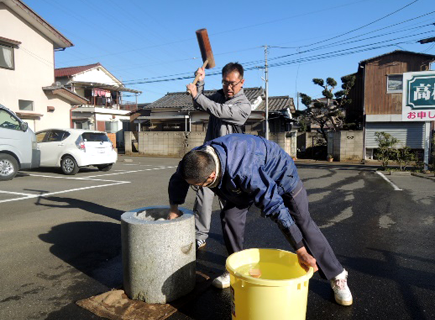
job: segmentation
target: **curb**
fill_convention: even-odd
[[[411,173],[411,175],[418,177],[427,179],[435,181],[435,175],[433,174],[427,174],[415,173]]]

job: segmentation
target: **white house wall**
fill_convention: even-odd
[[[0,2],[0,28],[2,37],[21,42],[18,48],[14,48],[14,56],[15,70],[0,68],[0,103],[4,105],[15,112],[19,112],[19,100],[26,100],[33,101],[33,113],[44,115],[39,119],[31,120],[23,119],[29,123],[31,128],[37,131],[54,126],[69,127],[69,116],[70,104],[58,99],[49,99],[41,88],[54,84],[54,52],[53,45],[48,39],[31,27],[17,15],[12,12],[9,8]],[[47,114],[47,106],[55,106],[55,112]]]
[[[101,83],[111,85],[115,85],[119,86],[121,84],[120,83],[116,81],[105,72],[99,67],[87,71],[79,74],[78,74],[73,77],[73,81]]]
[[[96,114],[95,116],[98,122],[99,121],[116,121],[121,122],[121,120],[130,120],[130,117],[128,116],[115,116],[115,118],[112,117],[114,116],[107,114]]]

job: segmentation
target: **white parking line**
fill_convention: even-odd
[[[29,174],[29,176],[39,177],[55,179],[60,179],[69,180],[67,179],[73,180],[77,180],[81,178],[73,177],[56,176],[47,175],[33,174]]]
[[[119,181],[121,182],[117,182],[108,184],[92,186],[79,188],[69,189],[60,191],[41,194],[21,194],[26,196],[23,197],[4,200],[0,200],[0,203],[3,203],[16,201],[25,200],[29,199],[42,197],[43,198],[48,197],[54,195],[71,192],[92,189],[96,188],[113,186],[123,184],[127,184],[132,182],[126,181]],[[5,193],[7,192],[0,191],[1,193]],[[13,193],[16,194],[18,193]]]
[[[29,174],[30,176],[39,177],[49,178],[56,179],[75,180],[81,180],[88,181],[86,180],[92,181],[111,182],[119,182],[115,180],[96,179],[94,177],[111,175],[110,174],[94,176],[78,177],[69,177],[55,176],[43,175],[33,174]]]
[[[129,181],[120,181],[104,179],[100,179],[105,177],[126,174],[148,171],[153,170],[157,170],[172,169],[177,167],[175,166],[159,166],[159,167],[137,170],[126,171],[124,170],[117,172],[100,174],[91,176],[79,177],[74,177],[56,176],[37,174],[29,174],[30,176],[54,179],[72,180],[81,181],[106,182],[109,183],[98,185],[79,188],[76,188],[53,192],[46,193],[42,194],[32,194],[15,192],[5,191],[0,190],[0,193],[22,196],[22,197],[15,198],[3,200],[0,200],[0,203],[18,201],[41,197],[48,197],[54,195],[97,188],[114,186],[118,185],[132,183]]]
[[[378,171],[375,172],[379,175],[385,180],[393,187],[395,191],[402,191],[402,189],[401,189],[391,181],[382,173]]]
[[[125,171],[113,173],[101,174],[90,176],[87,177],[90,178],[101,177],[118,175],[126,174],[142,172],[146,171],[163,170],[167,169],[171,169],[178,168],[175,166],[163,166],[161,167],[151,168],[135,170]]]
[[[30,174],[30,176],[36,177],[40,177],[52,179],[74,180],[79,181],[107,182],[109,183],[91,186],[86,187],[76,188],[59,191],[40,194],[32,194],[15,192],[5,191],[0,190],[0,193],[17,195],[21,195],[22,197],[8,199],[4,200],[0,200],[0,203],[3,203],[31,199],[41,197],[48,197],[54,195],[71,192],[92,189],[97,188],[114,186],[118,185],[132,183],[129,181],[121,181],[102,179],[98,179],[90,177],[62,177],[46,175]]]
[[[19,195],[28,196],[33,194],[21,193],[16,192],[4,191],[0,190],[0,193],[11,194],[15,195]]]

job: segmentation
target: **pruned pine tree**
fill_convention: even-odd
[[[303,121],[318,125],[325,140],[327,141],[327,131],[337,131],[343,127],[344,123],[344,114],[345,106],[352,101],[347,97],[351,89],[355,83],[355,75],[350,75],[341,78],[342,84],[342,89],[334,93],[334,90],[338,83],[332,78],[327,78],[325,83],[323,79],[313,78],[313,83],[323,87],[322,94],[323,98],[319,99],[313,99],[309,96],[303,93],[300,94],[301,102],[306,106],[306,110],[302,114]]]

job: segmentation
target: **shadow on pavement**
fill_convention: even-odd
[[[115,223],[98,221],[83,221],[79,222],[74,222],[53,226],[50,231],[38,237],[43,241],[52,244],[50,248],[50,252],[83,273],[109,287],[114,287],[122,284],[121,248],[121,228],[119,223]],[[90,202],[70,198],[52,197],[38,199],[37,205],[60,209],[76,208],[96,214],[101,215],[120,221],[120,216],[125,212],[110,208]],[[96,270],[105,266],[106,276],[102,276],[104,273],[96,273]],[[107,272],[107,268],[111,268],[112,272]]]
[[[366,275],[366,280],[369,279],[372,285],[367,284],[367,288],[368,292],[363,294],[368,294],[373,290],[377,290],[378,294],[386,294],[383,289],[376,286],[380,278],[384,284],[386,279],[392,281],[402,296],[400,300],[404,302],[408,313],[412,319],[427,319],[424,309],[420,306],[421,300],[416,294],[416,289],[421,290],[435,291],[435,273],[411,268],[415,260],[432,265],[432,271],[435,264],[435,260],[431,259],[423,259],[419,257],[402,254],[380,249],[370,248],[366,249],[382,254],[384,258],[382,260],[370,258],[356,257],[355,258],[343,257],[345,265],[354,270]]]
[[[41,206],[52,208],[60,208],[62,209],[75,208],[101,215],[114,219],[121,222],[121,215],[125,212],[123,211],[111,208],[91,202],[72,198],[62,197],[55,197],[51,196],[49,197],[39,197],[35,204]],[[41,199],[52,202],[55,203],[42,203]]]

